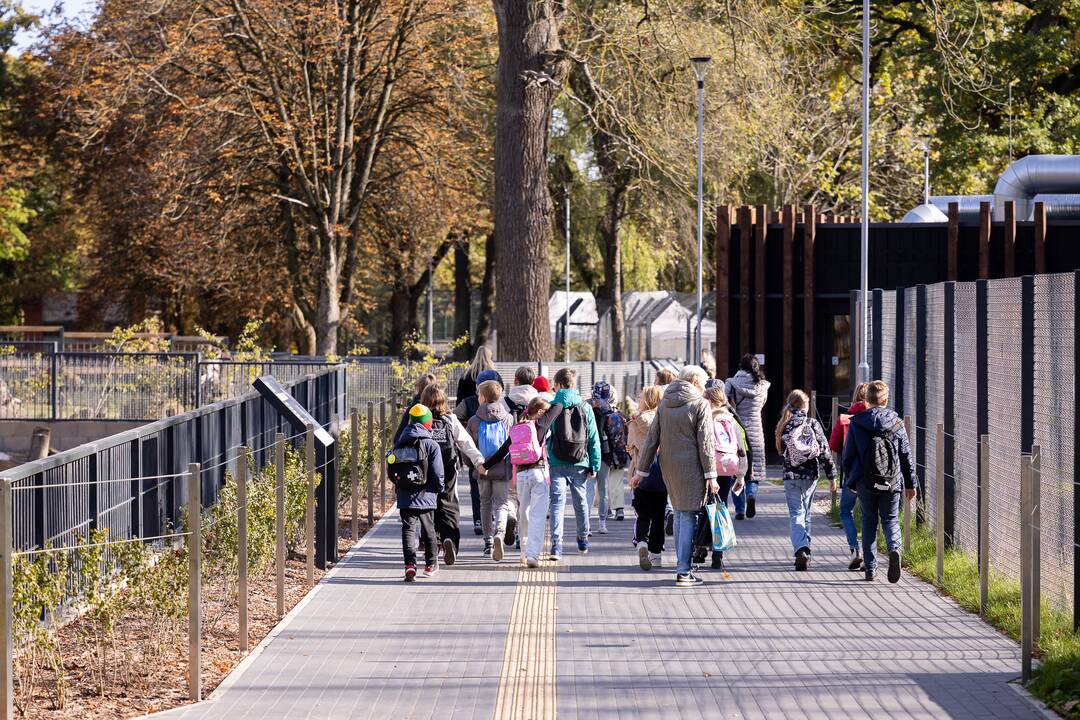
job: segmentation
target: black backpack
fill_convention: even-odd
[[[428,456],[417,439],[414,443],[407,445],[400,445],[393,447],[386,457],[388,476],[391,482],[400,490],[408,492],[415,492],[423,489],[427,486],[428,472]]]
[[[892,441],[901,426],[897,426],[883,433],[870,433],[869,441],[861,460],[864,478],[866,484],[876,490],[883,492],[890,492],[894,490],[900,471],[898,454]]]
[[[583,403],[563,410],[556,419],[552,430],[553,446],[553,455],[560,461],[576,464],[584,460],[587,453],[588,438],[585,412],[591,412],[591,408],[586,410]]]
[[[441,452],[444,470],[444,479],[447,484],[455,478],[459,457],[458,452],[451,428],[451,421],[446,415],[433,420],[430,431],[433,439],[439,446]]]

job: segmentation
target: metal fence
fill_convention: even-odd
[[[7,470],[0,481],[10,485],[13,513],[11,530],[14,550],[18,552],[73,545],[97,528],[108,528],[111,539],[154,538],[180,526],[187,493],[183,482],[189,463],[200,463],[201,507],[206,508],[216,502],[235,448],[249,446],[259,469],[272,461],[274,434],[282,431],[300,449],[304,438],[286,426],[283,417],[273,405],[251,390],[238,396]],[[344,369],[335,365],[283,384],[291,394],[323,427],[328,427],[334,417],[345,419]],[[333,463],[327,462],[319,496],[336,499],[336,478]]]
[[[979,515],[984,497],[988,514],[987,554],[990,570],[1014,581],[1021,580],[1021,457],[1034,454],[1040,468],[1037,534],[1041,547],[1038,581],[1043,596],[1055,608],[1071,613],[1080,625],[1080,541],[1075,520],[1080,512],[1080,467],[1075,459],[1080,443],[1075,414],[1080,368],[1080,304],[1076,303],[1080,272],[962,283],[951,282],[872,293],[872,314],[880,332],[873,333],[873,356],[880,359],[880,375],[893,389],[890,405],[910,419],[926,520],[934,527],[940,517],[947,542],[976,557],[980,551]],[[978,442],[984,434],[989,440],[989,465],[981,472]],[[936,448],[937,426],[942,426],[943,448]],[[940,481],[944,507],[935,506]],[[986,477],[988,485],[980,491],[980,477]]]

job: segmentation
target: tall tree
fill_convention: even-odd
[[[493,0],[498,29],[497,105],[495,150],[494,219],[498,269],[496,284],[502,311],[499,316],[498,341],[501,360],[549,359],[553,356],[548,314],[551,230],[553,208],[547,185],[548,129],[552,108],[568,69],[559,41],[559,20],[555,0]]]

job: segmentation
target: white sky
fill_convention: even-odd
[[[29,12],[44,15],[54,8],[59,8],[62,12],[62,16],[66,18],[78,18],[88,20],[96,8],[98,0],[21,0],[22,6]],[[33,34],[21,33],[18,39],[18,49],[26,47],[36,39]]]

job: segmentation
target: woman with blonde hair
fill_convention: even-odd
[[[785,408],[776,429],[776,446],[784,461],[784,487],[788,508],[791,540],[795,556],[795,570],[806,571],[810,564],[812,504],[818,481],[823,470],[833,485],[836,480],[836,469],[823,428],[818,420],[808,416],[809,398],[804,391],[796,389],[789,394]]]
[[[459,402],[466,398],[477,395],[477,379],[481,373],[487,370],[494,370],[494,364],[491,351],[485,344],[477,349],[472,363],[462,378],[458,381],[456,398]]]
[[[662,481],[657,461],[647,477],[641,477],[636,473],[638,460],[662,397],[661,386],[653,385],[643,388],[638,400],[638,411],[628,425],[627,450],[630,456],[628,471],[632,493],[632,506],[636,512],[634,543],[638,549],[639,565],[644,571],[660,565],[664,544],[664,527],[667,502],[667,491]]]

